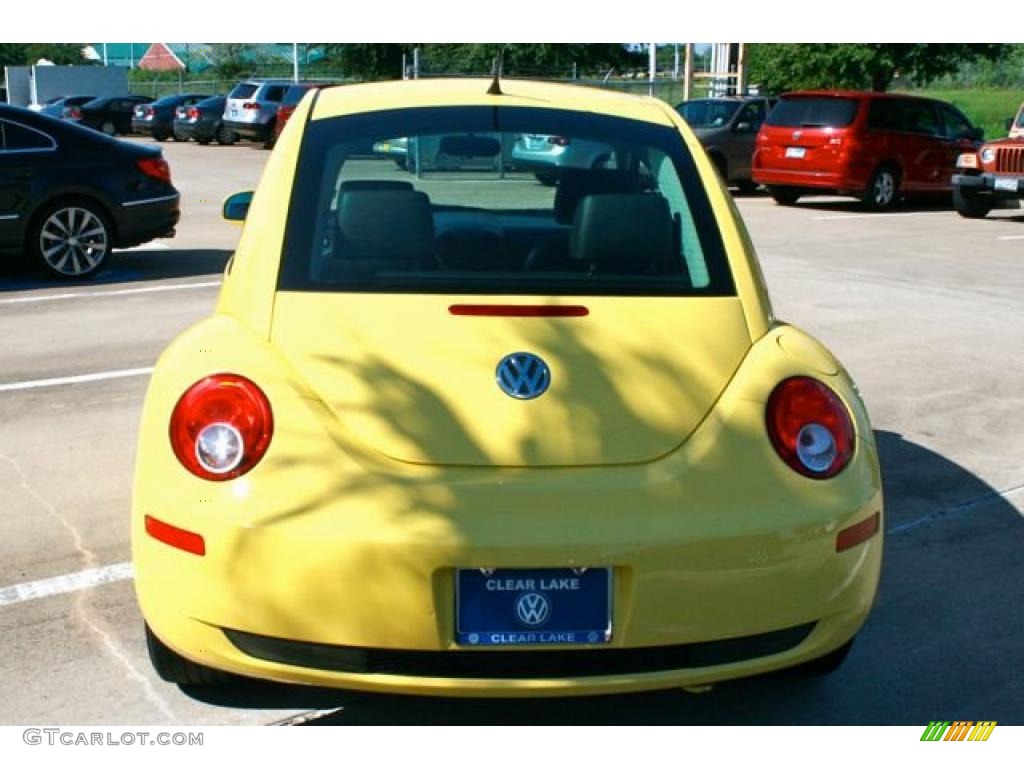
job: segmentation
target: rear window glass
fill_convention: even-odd
[[[0,120],[0,150],[9,151],[21,151],[51,149],[56,146],[54,140],[46,134],[39,131],[10,121]]]
[[[175,106],[180,102],[184,101],[181,96],[177,95],[172,96],[166,96],[151,103],[151,106],[156,107],[171,106]]]
[[[262,100],[272,102],[280,102],[286,89],[286,86],[280,85],[274,85],[265,87],[259,98]]]
[[[205,109],[212,109],[223,108],[225,103],[225,96],[215,96],[203,100],[197,103],[196,106]]]
[[[721,127],[727,124],[739,106],[737,102],[720,100],[697,100],[695,101],[685,102],[677,106],[677,110],[690,126],[697,128]]]
[[[230,93],[228,98],[237,99],[243,99],[250,98],[256,91],[258,87],[257,85],[248,83],[239,83]]]
[[[302,98],[312,87],[307,85],[293,85],[288,88],[282,100],[282,105],[287,106],[293,106],[298,104]]]
[[[781,99],[768,116],[767,124],[772,126],[787,127],[842,127],[850,125],[857,115],[858,100],[839,97],[791,97]]]
[[[279,287],[283,290],[561,295],[732,295],[734,291],[717,225],[693,161],[676,129],[638,121],[550,109],[457,107],[398,110],[318,120],[307,126],[294,183]]]

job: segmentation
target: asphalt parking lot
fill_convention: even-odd
[[[166,143],[163,148],[184,201],[178,236],[114,255],[96,281],[55,285],[10,264],[0,265],[0,360],[0,682],[0,724],[252,724],[299,720],[314,723],[926,724],[934,719],[1024,722],[1024,405],[1024,211],[997,211],[984,220],[965,220],[941,205],[906,206],[894,214],[864,214],[850,201],[819,199],[782,209],[762,195],[737,198],[759,253],[778,316],[810,331],[830,347],[854,376],[870,410],[882,457],[888,519],[886,560],[878,603],[844,667],[828,679],[796,682],[779,676],[732,682],[700,695],[675,691],[580,700],[486,701],[405,698],[249,682],[214,692],[180,688],[158,681],[148,664],[130,577],[128,518],[137,427],[149,369],[171,338],[213,309],[221,273],[240,232],[220,219],[220,200],[228,193],[253,187],[269,154],[247,143],[228,147]]]

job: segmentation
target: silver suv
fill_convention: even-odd
[[[228,95],[223,118],[223,124],[241,138],[263,142],[267,147],[273,144],[277,111],[283,97],[291,82],[287,80],[251,80],[238,83]]]

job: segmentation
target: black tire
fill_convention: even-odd
[[[201,138],[203,139],[198,139],[196,140],[198,144],[202,146],[206,146],[210,144],[211,140],[208,138]]]
[[[117,134],[117,130],[116,126],[113,122],[108,120],[103,122],[99,127],[99,131],[109,136],[114,136]]]
[[[556,186],[558,181],[558,173],[553,171],[539,171],[534,173],[536,180],[541,184],[549,187]]]
[[[735,183],[739,192],[744,195],[751,195],[757,192],[758,186],[759,185],[751,180],[742,180]]]
[[[798,191],[788,188],[773,187],[768,190],[770,195],[778,205],[787,206],[791,206],[796,204],[800,197],[800,193]]]
[[[230,681],[233,677],[226,672],[201,665],[184,658],[167,647],[146,624],[145,633],[148,654],[153,667],[159,677],[164,681],[181,685],[199,686],[206,687],[222,685]]]
[[[154,140],[158,142],[163,142],[167,140],[168,136],[164,133],[154,133],[153,136]]]
[[[986,217],[993,207],[993,201],[991,195],[981,195],[972,191],[962,190],[958,187],[953,187],[953,202],[954,208],[959,215],[965,218],[977,219]]]
[[[50,276],[65,279],[78,279],[92,276],[100,270],[109,256],[114,243],[114,231],[108,214],[97,202],[84,198],[66,198],[49,204],[34,217],[28,229],[25,251],[37,266]]]
[[[866,209],[878,212],[892,211],[900,203],[900,194],[899,190],[900,180],[899,170],[891,164],[885,164],[876,169],[861,197],[862,203]]]
[[[226,126],[222,125],[218,127],[216,134],[216,140],[219,145],[234,145],[238,140],[238,136]]]
[[[831,652],[821,657],[782,671],[785,676],[800,678],[814,678],[828,675],[838,670],[847,657],[853,645],[855,638],[851,638],[848,642]]]
[[[172,133],[172,137],[175,142],[185,143],[189,141],[189,137],[176,133]]]

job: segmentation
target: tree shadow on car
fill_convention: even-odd
[[[13,259],[0,261],[0,292],[8,292],[75,287],[107,286],[177,278],[195,277],[209,275],[222,275],[232,251],[220,249],[143,249],[138,250],[114,251],[96,275],[80,279],[57,279],[48,277],[30,266]]]
[[[924,724],[935,719],[982,719],[1024,724],[1024,646],[1019,642],[1024,612],[1019,596],[1024,577],[1024,521],[1018,508],[1024,501],[1024,488],[995,489],[965,468],[897,434],[880,430],[876,435],[882,466],[886,499],[886,558],[877,603],[843,667],[826,678],[800,678],[784,672],[719,684],[700,696],[679,690],[582,698],[481,700],[372,694],[244,680],[218,689],[182,688],[191,697],[217,706],[257,709],[321,710],[310,715],[306,723],[330,725],[397,724]]]

